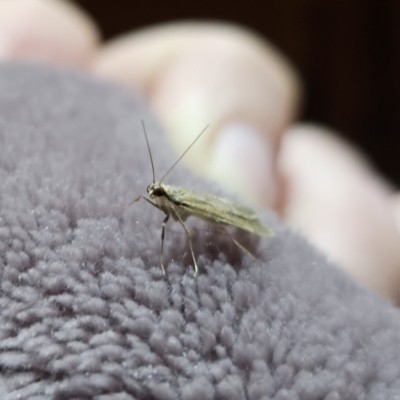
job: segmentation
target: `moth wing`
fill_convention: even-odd
[[[272,230],[260,221],[255,211],[250,208],[220,197],[207,193],[198,192],[184,188],[169,186],[169,192],[172,201],[180,207],[184,209],[188,214],[193,215],[208,222],[215,223],[219,223],[236,227],[261,236],[273,236],[274,234]]]

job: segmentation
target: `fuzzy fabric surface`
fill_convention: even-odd
[[[150,162],[140,120],[145,120],[158,179],[178,158],[167,143],[162,129],[138,95],[111,83],[104,82],[78,72],[31,64],[11,63],[0,65],[0,393],[2,399],[192,400],[400,399],[400,316],[398,310],[355,282],[297,234],[284,227],[271,213],[260,212],[261,219],[275,230],[275,238],[261,238],[233,230],[235,238],[257,255],[256,262],[241,253],[228,237],[193,218],[188,220],[200,272],[195,278],[187,239],[178,223],[169,223],[164,246],[167,277],[162,276],[159,266],[161,224],[165,214],[143,200],[126,209],[118,206],[129,202],[145,191],[152,178]],[[221,190],[190,173],[181,162],[164,182],[220,194]]]

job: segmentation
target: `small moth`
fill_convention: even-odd
[[[160,261],[160,267],[165,276],[165,270],[163,262],[163,249],[165,233],[165,226],[170,217],[180,223],[189,241],[189,245],[194,265],[195,275],[199,272],[193,249],[191,235],[184,223],[189,216],[195,216],[209,223],[220,225],[225,232],[241,250],[248,254],[251,258],[255,259],[253,255],[230,235],[224,226],[233,226],[260,236],[274,236],[274,232],[260,221],[255,211],[248,207],[233,202],[221,197],[206,193],[198,192],[185,188],[163,184],[164,179],[184,156],[206,130],[208,125],[203,130],[159,181],[156,181],[154,165],[144,122],[142,119],[142,124],[151,163],[153,179],[152,183],[147,186],[148,197],[144,195],[140,195],[132,202],[128,206],[133,204],[143,198],[152,205],[165,213],[165,217],[162,223]]]

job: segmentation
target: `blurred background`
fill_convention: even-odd
[[[196,2],[186,0],[150,1],[139,2],[130,0],[74,0],[78,4],[96,19],[106,40],[119,34],[148,25],[184,19],[200,19],[229,21],[248,27],[269,40],[282,50],[299,71],[305,83],[306,95],[302,119],[316,121],[335,128],[351,141],[357,144],[371,159],[379,171],[398,187],[400,183],[399,133],[400,129],[400,83],[397,75],[400,71],[400,0],[274,0],[220,1],[204,0]]]

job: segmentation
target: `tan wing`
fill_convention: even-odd
[[[173,186],[165,185],[168,189],[168,196],[172,202],[185,210],[189,214],[197,217],[211,223],[219,223],[237,227],[252,233],[262,236],[273,236],[274,234],[272,230],[261,222],[253,209],[233,202],[226,199],[211,194],[199,192],[184,188]]]

